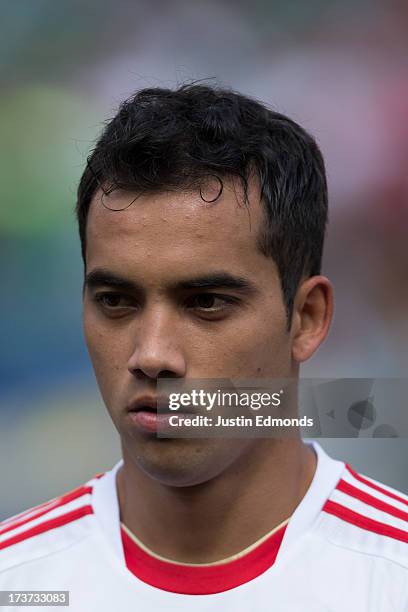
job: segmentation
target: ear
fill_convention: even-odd
[[[320,275],[311,277],[305,280],[300,284],[295,297],[294,304],[291,329],[292,341],[292,357],[294,361],[300,363],[310,358],[324,340],[327,335],[333,315],[333,289],[329,280],[325,277]]]

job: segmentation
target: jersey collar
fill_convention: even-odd
[[[344,469],[344,463],[333,459],[328,456],[318,443],[310,442],[317,456],[317,467],[312,481],[306,494],[293,514],[288,524],[282,532],[282,537],[278,547],[276,562],[280,561],[290,548],[293,542],[297,541],[302,534],[309,530],[318,517],[324,504],[337,484]],[[119,507],[116,485],[116,474],[123,464],[122,458],[114,467],[95,483],[92,496],[92,501],[95,517],[105,539],[114,553],[121,563],[126,563],[121,529]]]

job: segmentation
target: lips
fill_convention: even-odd
[[[131,402],[129,406],[129,411],[134,412],[145,411],[157,413],[159,405],[162,406],[167,404],[167,400],[162,398],[149,396],[143,396]]]
[[[130,403],[128,407],[128,412],[130,420],[141,432],[146,433],[153,434],[159,431],[163,432],[169,429],[169,419],[171,415],[180,414],[193,414],[194,412],[188,408],[184,408],[180,411],[173,411],[169,409],[169,402],[167,397],[141,396]]]
[[[169,409],[169,398],[166,396],[144,396],[139,398],[138,398],[129,403],[128,408],[128,412],[146,412],[162,414],[170,413],[171,414],[177,413],[190,414],[197,414],[198,410],[193,407],[183,407],[175,411]]]

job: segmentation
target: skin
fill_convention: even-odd
[[[285,439],[165,439],[138,432],[129,420],[128,407],[133,398],[155,393],[158,377],[163,375],[181,378],[298,378],[299,364],[310,357],[326,337],[333,312],[332,286],[324,275],[304,279],[298,287],[290,331],[287,330],[285,308],[276,264],[257,249],[256,238],[264,216],[257,183],[253,179],[249,192],[249,211],[237,201],[235,184],[226,180],[222,197],[214,204],[204,204],[198,192],[176,191],[142,195],[127,209],[115,212],[102,206],[100,190],[94,195],[87,223],[86,275],[102,269],[136,285],[132,290],[121,290],[109,283],[84,286],[84,333],[103,399],[121,438],[124,465],[116,477],[121,519],[142,542],[158,554],[181,562],[204,563],[220,560],[245,548],[290,516],[308,489],[316,467],[314,452],[297,437]],[[180,288],[180,282],[218,272],[249,280],[251,290],[226,287]],[[114,192],[109,197],[109,207],[122,208],[138,194]]]

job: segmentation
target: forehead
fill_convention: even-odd
[[[202,200],[199,191],[165,191],[153,194],[142,194],[127,208],[117,211],[131,202],[138,194],[116,190],[110,196],[104,196],[100,190],[93,197],[87,221],[87,269],[99,266],[113,266],[117,269],[135,269],[147,263],[152,272],[155,266],[174,270],[180,265],[200,265],[202,270],[207,270],[210,264],[219,267],[220,263],[243,269],[247,266],[247,272],[265,258],[257,249],[257,236],[264,217],[258,185],[254,182],[249,184],[248,205],[244,206],[242,191],[230,180],[224,182],[224,188],[216,203],[207,203]]]

